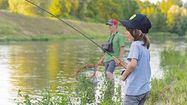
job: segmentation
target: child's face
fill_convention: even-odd
[[[125,34],[129,42],[130,41],[134,41],[134,39],[132,35],[131,35],[129,31],[126,31],[126,34]]]
[[[114,31],[116,31],[117,27],[118,26],[113,25],[109,25],[109,29],[112,34]]]

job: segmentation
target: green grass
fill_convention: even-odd
[[[80,34],[62,22],[54,18],[40,17],[33,17],[25,16],[7,11],[1,11],[0,9],[0,41],[47,41],[56,40],[73,39],[84,38]],[[88,37],[97,39],[100,38],[107,38],[109,34],[109,30],[108,26],[103,23],[96,23],[86,22],[75,20],[63,19],[63,20],[79,30],[87,35]],[[161,39],[164,41],[169,37],[167,36],[179,36],[176,34],[165,32],[151,32],[150,35],[152,39],[160,40]],[[126,34],[125,32],[125,28],[121,25],[119,25],[119,30],[122,34]],[[162,38],[158,38],[161,36]]]
[[[152,80],[151,83],[152,87],[150,97],[147,103],[147,105],[186,105],[187,103],[187,66],[187,61],[186,56],[187,58],[187,53],[185,52],[176,51],[176,50],[169,48],[170,49],[165,49],[161,54],[161,66],[162,66],[164,71],[164,75],[163,79],[158,80],[156,79]]]
[[[153,79],[151,82],[151,89],[150,96],[147,102],[146,101],[146,105],[186,105],[187,103],[187,58],[186,60],[187,53],[174,50],[169,48],[170,49],[165,49],[161,54],[161,65],[164,71],[164,74],[162,79]],[[28,95],[29,94],[24,94],[19,91],[19,98],[23,99],[20,101],[16,101],[17,104],[24,105],[65,105],[72,104],[72,98],[76,98],[80,101],[81,105],[86,105],[87,103],[91,103],[95,102],[95,85],[93,81],[89,79],[83,77],[79,77],[77,84],[77,88],[76,86],[74,90],[68,87],[65,91],[63,88],[58,88],[63,90],[57,90],[60,92],[54,93],[49,91],[50,89],[46,90],[39,95],[41,97],[36,97]],[[118,86],[116,89],[117,92],[116,97],[117,100],[112,100],[112,83],[109,81],[105,81],[103,86],[101,89],[102,94],[100,98],[100,105],[118,105],[122,104],[123,101],[121,95],[121,86]]]
[[[58,92],[55,93],[49,90],[51,90],[50,88],[42,91],[42,92],[37,95],[39,96],[34,96],[27,94],[20,90],[18,92],[18,98],[15,99],[15,103],[19,105],[71,105],[75,103],[77,100],[80,104],[81,105],[85,105],[94,103],[96,99],[95,98],[95,91],[96,89],[95,84],[93,81],[93,80],[85,78],[86,77],[82,77],[78,79],[78,82],[76,88],[68,87],[64,89],[64,87],[59,88]],[[117,100],[112,100],[112,83],[111,81],[107,81],[105,80],[104,84],[101,91],[102,91],[103,95],[100,96],[99,100],[101,101],[100,104],[101,105],[120,105],[121,102],[122,104],[121,90],[121,86],[118,86],[117,90],[116,88],[116,96]],[[73,99],[75,100],[72,100]]]
[[[34,17],[24,16],[19,14],[13,13],[6,11],[1,11],[0,9],[0,41],[25,41],[30,40],[28,41],[37,40],[47,40],[45,41],[52,40],[70,39],[75,38],[75,39],[80,38],[82,38],[79,33],[74,30],[62,22],[54,18],[38,17]],[[108,36],[109,32],[108,26],[104,24],[98,23],[85,22],[81,21],[64,19],[63,20],[79,30],[84,33],[89,37],[94,38],[101,38],[105,37],[106,38]]]

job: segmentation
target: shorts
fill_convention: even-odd
[[[144,105],[145,101],[148,99],[149,93],[150,92],[147,92],[141,95],[135,96],[127,95],[125,96],[125,100],[123,105]]]
[[[104,63],[105,65],[105,72],[109,72],[113,73],[115,69],[116,65],[114,60],[110,60],[112,61],[108,61]]]

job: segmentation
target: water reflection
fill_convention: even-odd
[[[9,61],[10,49],[5,46],[0,46],[0,94],[1,92],[0,97],[0,103],[7,103],[5,104],[10,105],[11,103],[10,99],[11,95],[11,86],[12,88],[10,81],[10,69],[11,71]]]

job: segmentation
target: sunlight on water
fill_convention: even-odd
[[[163,72],[160,66],[160,54],[163,49],[164,48],[158,47],[161,45],[156,45],[152,44],[150,50],[151,60],[150,61],[152,76],[150,77],[155,78],[161,79],[163,75]]]
[[[1,105],[3,103],[5,105],[9,105],[14,104],[10,101],[10,97],[12,97],[11,90],[10,76],[11,68],[10,70],[9,58],[10,54],[9,56],[10,52],[8,51],[10,51],[8,47],[6,47],[0,46],[0,94],[1,92],[0,97],[0,101]]]

